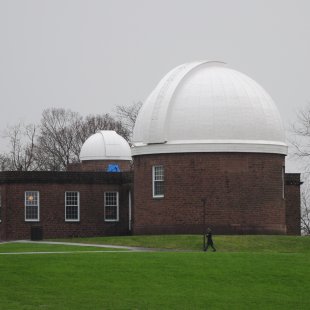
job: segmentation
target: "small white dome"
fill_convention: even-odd
[[[213,61],[200,61],[181,65],[172,70],[162,79],[143,105],[136,120],[133,137],[134,147],[132,151],[132,155],[162,153],[191,152],[251,152],[287,154],[287,149],[282,121],[279,113],[272,99],[260,85],[246,75],[226,67],[224,63]]]
[[[103,130],[94,134],[87,139],[83,145],[81,149],[80,156],[80,161],[91,160],[131,160],[131,151],[128,142],[114,131],[108,130]]]

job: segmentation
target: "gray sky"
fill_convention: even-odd
[[[216,0],[152,0],[110,0],[0,0],[0,132],[9,124],[21,122],[38,122],[43,109],[51,107],[62,107],[77,111],[83,114],[112,112],[115,105],[126,104],[145,99],[165,73],[179,64],[190,61],[204,59],[213,59],[225,61],[230,67],[245,73],[261,84],[270,94],[277,104],[286,126],[293,121],[297,110],[305,106],[310,100],[309,74],[310,70],[310,1],[306,0]],[[5,143],[0,141],[0,148],[5,149]]]

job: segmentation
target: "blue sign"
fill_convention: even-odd
[[[121,172],[121,171],[118,164],[109,164],[107,170],[107,172]]]

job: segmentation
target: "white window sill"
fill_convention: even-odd
[[[106,220],[106,219],[103,221],[108,222],[119,222],[118,218],[117,220]]]
[[[72,219],[68,219],[68,221],[66,218],[65,222],[80,222],[80,220],[78,219],[76,220]]]

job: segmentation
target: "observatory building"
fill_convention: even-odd
[[[181,65],[169,72],[159,83],[142,106],[135,124],[133,140],[134,176],[135,202],[133,232],[138,234],[157,233],[200,233],[203,226],[210,226],[218,233],[237,233],[284,234],[288,232],[286,219],[287,209],[293,207],[286,204],[285,177],[285,157],[287,150],[284,131],[280,115],[272,99],[264,89],[248,76],[227,67],[224,63],[213,61],[202,61]],[[297,198],[295,208],[299,209],[298,196]]]
[[[266,91],[252,79],[218,61],[201,61],[181,65],[169,72],[159,83],[144,103],[138,115],[134,129],[132,145],[114,131],[100,131],[89,137],[81,148],[80,163],[70,163],[64,172],[37,171],[28,172],[16,171],[0,172],[0,240],[29,239],[37,234],[44,238],[138,234],[190,234],[203,233],[208,226],[218,234],[300,234],[300,174],[285,174],[285,159],[287,148],[282,121],[276,106]]]
[[[67,167],[67,171],[32,171],[28,172],[18,171],[0,172],[0,178],[0,240],[28,239],[38,234],[45,238],[55,238],[81,236],[125,235],[130,232],[132,191],[131,150],[126,140],[113,131],[100,131],[87,139],[81,149],[80,157],[82,162],[78,164],[71,164]]]

